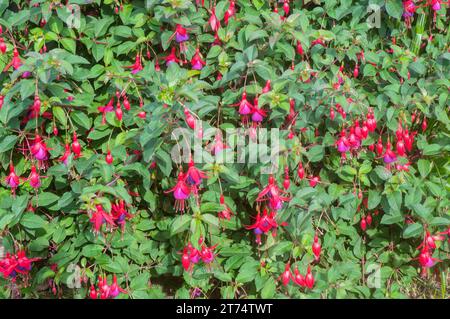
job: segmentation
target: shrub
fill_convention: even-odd
[[[0,6],[1,42],[0,156],[2,184],[0,188],[0,234],[4,253],[0,262],[1,297],[136,298],[184,297],[355,298],[447,297],[449,237],[449,66],[450,56],[445,4],[427,3],[419,7],[411,1],[340,1],[204,1],[67,1],[35,1],[4,1]],[[369,4],[380,4],[377,10],[368,11]],[[185,143],[198,145],[198,149],[187,149]],[[176,162],[180,149],[185,160]]]

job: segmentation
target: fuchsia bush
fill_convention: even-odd
[[[0,190],[0,297],[5,298],[325,298],[448,298],[450,217],[449,212],[449,119],[450,57],[447,3],[438,0],[422,1],[233,1],[35,1],[6,1],[0,4],[0,164],[1,183]],[[268,156],[250,160],[253,153]],[[239,160],[239,146],[247,155]],[[176,154],[185,156],[179,163]]]

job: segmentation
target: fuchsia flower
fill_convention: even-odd
[[[125,66],[125,68],[131,68],[131,73],[134,74],[135,74],[143,70],[143,67],[141,61],[141,57],[138,53],[137,55],[136,53],[135,62],[133,65],[129,66]]]
[[[126,223],[126,219],[131,219],[133,216],[126,209],[124,200],[121,200],[116,203],[111,205],[113,206],[112,207],[111,214],[114,221],[117,225],[120,225],[122,233],[124,232],[125,227]]]
[[[97,285],[99,289],[96,289],[94,285],[91,285],[89,292],[89,297],[92,299],[112,299],[117,297],[120,293],[124,293],[127,294],[127,291],[121,288],[118,284],[116,275],[114,275],[113,278],[113,283],[110,285],[108,285],[107,278],[105,275],[103,278],[99,276]]]
[[[419,262],[422,268],[422,276],[426,277],[427,269],[433,267],[436,263],[442,261],[438,259],[433,257],[432,258],[433,250],[437,248],[435,241],[440,241],[445,239],[441,234],[433,235],[427,230],[425,234],[424,238],[421,244],[416,249],[421,249],[418,257],[413,259],[418,259]]]
[[[185,209],[185,201],[189,198],[191,191],[191,189],[189,185],[185,182],[186,178],[186,177],[182,171],[180,171],[176,185],[171,189],[170,189],[164,192],[167,193],[173,192],[173,195],[175,199],[175,210],[183,212]]]
[[[215,136],[214,141],[210,146],[210,148],[212,152],[215,156],[225,149],[229,148],[228,147],[227,145],[223,143],[221,134],[220,132]]]
[[[99,233],[100,230],[102,225],[106,223],[108,226],[108,223],[110,227],[114,227],[115,226],[113,218],[109,213],[105,212],[102,206],[103,205],[98,204],[97,206],[96,204],[96,210],[91,214],[90,221],[93,225],[94,231],[94,233]]]
[[[239,114],[242,115],[248,115],[252,113],[253,107],[251,103],[247,100],[247,93],[244,91],[242,95],[241,101],[238,103],[231,106],[239,106]]]
[[[195,129],[195,119],[190,112],[189,109],[185,107],[184,110],[186,124],[192,129]]]
[[[341,132],[341,136],[339,139],[336,143],[337,147],[337,149],[340,153],[344,153],[350,150],[350,144],[345,134],[345,130]]]
[[[288,194],[288,193],[280,189],[277,184],[273,176],[271,174],[269,177],[268,184],[259,194],[256,200],[258,202],[265,201],[269,200],[269,207],[276,211],[282,208],[283,202],[290,201],[291,198],[283,195]]]
[[[403,17],[408,18],[413,16],[416,10],[416,7],[413,0],[405,0],[407,1],[403,1],[403,8],[404,12],[403,13]]]
[[[168,56],[164,57],[164,59],[166,62],[166,66],[168,66],[172,63],[179,63],[180,60],[176,57],[176,49],[174,47],[171,49],[171,53]]]
[[[64,163],[64,165],[67,165],[68,163],[68,159],[71,154],[70,144],[69,146],[69,144],[65,144],[65,151],[61,158],[58,160]]]
[[[40,136],[36,134],[36,135],[30,150],[33,156],[38,160],[47,160],[48,158],[48,150],[46,145],[45,142],[43,142],[41,137]]]
[[[10,63],[8,63],[5,67],[3,71],[6,72],[12,66],[14,70],[15,70],[19,69],[22,65],[22,62],[18,52],[17,48],[14,48],[13,51],[13,57]],[[26,71],[28,72],[24,72],[23,77],[28,77],[30,74],[30,72]]]
[[[244,91],[242,95],[241,100],[239,103],[234,104],[230,105],[234,107],[237,106],[239,106],[238,112],[242,117],[242,121],[245,125],[248,121],[248,117],[253,111],[253,106],[247,99],[247,94],[245,90]]]
[[[263,95],[265,93],[268,93],[271,89],[271,80],[268,80],[267,79],[266,84],[262,91]]]
[[[208,21],[208,22],[211,27],[212,31],[216,32],[219,30],[220,26],[220,21],[217,17],[215,13],[215,6],[213,6],[210,13],[210,17]]]
[[[386,146],[386,150],[385,153],[383,157],[384,162],[387,164],[393,163],[393,162],[397,161],[397,157],[395,153],[391,150],[391,145],[389,141],[388,142]]]
[[[195,53],[191,60],[192,69],[195,70],[201,70],[206,63],[204,60],[202,60],[200,53],[199,48],[197,48]]]
[[[7,253],[5,257],[0,260],[0,273],[2,273],[5,278],[12,278],[14,281],[17,275],[18,274],[27,275],[32,267],[32,263],[41,259],[42,258],[27,258],[25,251],[21,250],[14,255]]]
[[[227,10],[224,15],[224,19],[225,25],[228,25],[229,19],[233,17],[235,17],[236,11],[235,6],[235,2],[234,0],[230,0],[229,6]]]
[[[290,268],[290,263],[288,263],[285,265],[285,269],[284,271],[281,275],[282,284],[285,286],[287,286],[289,283],[292,277],[292,274]]]
[[[6,184],[13,189],[13,193],[17,187],[18,187],[20,183],[20,179],[15,172],[15,168],[13,164],[11,162],[9,168],[10,169],[10,173],[9,174],[6,178]]]
[[[218,218],[221,219],[225,219],[230,220],[233,215],[233,213],[231,210],[225,203],[224,195],[222,193],[220,196],[220,203],[223,208],[223,210],[218,213]]]
[[[106,123],[106,113],[114,111],[114,107],[113,106],[114,102],[114,98],[111,98],[107,105],[98,107],[98,111],[102,113],[102,125],[105,125]]]
[[[258,104],[258,98],[256,97],[255,96],[254,103],[252,110],[252,116],[251,118],[255,125],[262,122],[267,115],[267,112],[259,107]]]
[[[205,173],[194,166],[195,165],[192,159],[191,159],[189,163],[189,167],[186,173],[185,180],[186,184],[190,186],[195,186],[193,187],[199,186],[204,178],[207,178],[207,175]]]
[[[441,7],[441,0],[431,0],[431,5],[433,10],[435,11],[439,11]]]
[[[174,34],[177,43],[181,43],[186,41],[189,39],[189,35],[186,28],[179,24],[177,24],[176,27]]]
[[[45,178],[45,176],[40,176],[36,169],[37,168],[33,165],[31,168],[31,172],[28,178],[28,180],[31,186],[36,189],[40,187],[41,185],[41,178]]]
[[[321,245],[320,245],[317,233],[316,233],[314,237],[314,241],[312,246],[312,250],[314,255],[315,260],[318,261],[320,257],[321,249]]]
[[[266,208],[264,210],[262,215],[258,212],[255,223],[251,225],[244,227],[248,230],[253,230],[256,236],[256,240],[255,240],[258,245],[261,244],[261,234],[267,234],[270,230],[273,237],[276,237],[276,231],[279,226],[275,219],[276,217],[276,212],[272,211],[269,215]],[[284,222],[280,226],[285,226],[288,224]]]
[[[216,248],[217,244],[216,245],[209,247],[205,245],[203,245],[201,250],[200,252],[200,256],[202,260],[205,264],[209,264],[214,261],[215,256],[214,249]]]
[[[191,245],[190,241],[187,246],[183,250],[182,257],[181,259],[183,268],[187,271],[191,271],[194,265],[198,263],[201,259],[205,264],[209,264],[213,262],[216,256],[214,250],[217,246],[217,244],[213,246],[209,247],[204,244],[203,243],[202,248],[200,251]],[[204,240],[200,239],[200,243]]]

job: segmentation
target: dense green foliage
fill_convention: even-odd
[[[35,257],[30,271],[0,279],[0,297],[45,297],[86,298],[100,276],[107,276],[109,284],[114,274],[124,291],[117,298],[210,297],[261,298],[448,298],[449,231],[449,120],[450,56],[447,5],[443,4],[435,16],[431,6],[421,6],[405,24],[401,0],[339,1],[290,1],[288,17],[284,17],[283,2],[237,0],[234,15],[227,0],[197,2],[188,0],[104,1],[3,1],[0,5],[0,23],[6,50],[0,57],[2,106],[0,112],[0,236],[4,256],[24,250],[29,258]],[[187,172],[188,164],[173,163],[170,155],[175,146],[174,130],[181,127],[198,140],[187,124],[189,118],[202,119],[204,133],[209,127],[224,129],[246,126],[233,104],[240,103],[244,90],[251,104],[256,96],[267,115],[257,128],[280,128],[279,169],[273,176],[281,189],[288,174],[290,199],[276,212],[277,232],[263,234],[258,246],[254,231],[247,228],[269,203],[256,200],[270,178],[261,171],[272,162],[244,163],[198,162],[194,165],[207,174],[196,194],[192,190],[183,213],[175,210],[173,193],[166,192],[176,184],[179,171]],[[342,131],[347,135],[373,116],[377,127],[342,157],[336,145]],[[201,262],[185,271],[181,259],[189,242],[196,248],[215,246],[212,263]],[[311,290],[292,281],[284,287],[280,278],[287,264],[305,274],[309,265],[315,282]],[[421,271],[419,255],[428,230],[436,247],[427,246],[436,264]],[[372,27],[367,23],[369,3],[379,5],[380,25]],[[184,27],[190,39],[178,42],[174,33],[178,24]],[[398,148],[399,137],[413,144],[403,157]],[[320,259],[315,261],[312,249],[315,233],[321,246]],[[120,211],[121,200],[128,214],[124,222],[108,213]],[[386,149],[389,142],[398,160],[386,164]],[[11,187],[10,163],[20,178],[18,187]],[[217,145],[217,139],[205,133],[202,145]],[[233,215],[224,219],[220,194]],[[213,5],[221,28],[209,22]],[[172,49],[179,61],[165,65]],[[41,177],[40,184],[30,177],[33,168]],[[237,141],[224,135],[224,143],[233,146]],[[82,149],[79,157],[74,142],[74,133]],[[213,160],[210,150],[203,148],[204,157]],[[117,95],[120,99],[122,115],[117,115]],[[268,79],[271,83],[270,91],[262,93]],[[251,151],[257,146],[248,142],[244,149]],[[192,69],[192,59],[197,60],[198,70]],[[221,153],[237,154],[231,147]],[[384,152],[377,153],[379,138]]]

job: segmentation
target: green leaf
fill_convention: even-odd
[[[383,180],[387,180],[391,178],[392,174],[388,169],[383,166],[376,166],[374,170],[378,177]]]
[[[430,173],[431,169],[431,164],[428,160],[420,159],[418,161],[418,168],[420,175],[424,178]]]
[[[384,214],[381,220],[381,224],[389,225],[399,223],[403,221],[404,219],[402,215],[400,214],[393,214],[395,215],[389,214]]]
[[[311,148],[306,154],[308,158],[311,162],[317,162],[322,160],[324,155],[324,148],[320,145],[316,145],[312,147]]]
[[[369,190],[368,199],[368,209],[372,209],[376,208],[379,204],[381,200],[381,197],[378,191],[373,190]]]
[[[54,108],[53,106],[52,112],[53,114],[56,118],[63,126],[63,127],[67,127],[67,117],[64,111],[61,107],[57,106],[55,106]]]
[[[403,7],[402,2],[401,0],[387,0],[386,3],[386,10],[389,15],[397,19],[400,19],[402,15],[403,11]]]
[[[409,225],[404,229],[403,234],[403,238],[421,237],[423,234],[423,226],[419,223],[414,223]]]
[[[38,204],[39,206],[48,207],[59,199],[59,196],[50,192],[43,192],[45,193],[40,193],[38,196]]]
[[[193,218],[189,215],[181,215],[183,216],[178,216],[174,218],[172,224],[171,222],[170,231],[171,236],[175,235],[187,229],[188,229],[190,223],[192,219]]]
[[[43,228],[47,225],[47,221],[45,220],[41,217],[40,216],[33,213],[27,213],[22,216],[20,223],[22,225],[26,228],[31,229],[36,229]]]
[[[94,257],[99,256],[101,255],[104,248],[102,247],[104,246],[93,244],[89,244],[85,246],[84,246],[81,251],[81,254],[86,257]]]
[[[3,153],[8,151],[12,149],[16,143],[18,138],[18,136],[16,135],[8,135],[8,136],[0,138],[0,153]]]
[[[87,130],[89,130],[90,129],[92,125],[92,121],[86,114],[82,112],[76,111],[77,112],[73,112],[71,116],[72,120]]]
[[[276,290],[276,285],[275,280],[271,277],[270,276],[266,282],[265,282],[264,286],[261,291],[261,297],[264,299],[269,299],[274,297]]]
[[[213,215],[209,214],[203,214],[202,216],[202,220],[211,225],[217,227],[219,227],[219,221],[217,217]]]
[[[64,48],[70,52],[74,54],[76,53],[76,44],[75,40],[68,38],[62,38],[60,41]]]

